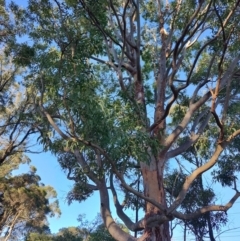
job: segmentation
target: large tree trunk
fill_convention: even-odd
[[[149,167],[145,164],[141,165],[142,169],[142,173],[144,186],[144,195],[153,199],[161,204],[166,207],[165,191],[163,185],[163,160],[162,162],[158,162],[158,166],[156,162],[152,162]],[[158,225],[160,224],[155,224],[151,227],[147,227],[144,231],[149,233],[149,238],[148,236],[147,241],[170,241],[170,235],[169,224],[170,223],[166,222],[165,223]],[[150,203],[146,202],[145,216],[146,220],[151,217],[155,215],[158,215],[162,213],[161,211]]]

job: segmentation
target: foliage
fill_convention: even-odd
[[[89,241],[95,241],[100,240],[109,241],[113,241],[116,239],[113,239],[111,235],[109,233],[104,226],[105,225],[99,225],[94,232],[92,232],[89,238]]]
[[[98,224],[95,226],[93,225],[101,221],[97,218],[96,220],[91,223],[87,221],[85,221],[85,223],[84,227],[72,227],[62,228],[55,234],[47,234],[35,233],[33,232],[28,234],[28,235],[25,240],[26,241],[96,241],[100,240],[105,241],[114,241],[114,240],[109,233],[102,223]]]
[[[221,212],[217,212],[215,213],[206,213],[201,215],[200,217],[189,220],[183,220],[180,224],[196,237],[196,240],[203,240],[209,237],[209,233],[214,231],[219,233],[221,229],[226,224],[228,220],[227,213]],[[205,206],[212,205],[210,204],[215,202],[216,196],[212,188],[204,187],[202,177],[198,177],[193,183],[181,205],[181,210],[185,213],[192,213],[193,211]],[[175,197],[179,192],[179,190],[183,184],[186,177],[186,175],[176,170],[175,172],[170,175],[166,178],[166,189]],[[198,193],[198,198],[196,198],[196,193]],[[210,238],[211,241],[215,239]]]
[[[5,1],[2,1],[0,7],[0,16],[1,20],[0,27],[0,102],[0,140],[1,144],[0,149],[0,165],[6,161],[11,164],[16,163],[25,162],[27,161],[27,157],[21,153],[28,151],[29,143],[29,137],[37,132],[32,122],[29,117],[32,116],[32,113],[34,106],[30,97],[21,81],[22,76],[24,73],[24,69],[20,67],[25,66],[21,60],[21,66],[16,65],[16,58],[20,58],[20,52],[14,52],[14,47],[24,48],[25,44],[17,44],[17,36],[24,33],[24,29],[22,27],[13,16],[13,12],[5,5]],[[11,168],[15,168],[13,164]]]
[[[60,229],[58,233],[53,238],[54,241],[62,241],[66,240],[73,241],[79,241],[84,240],[82,236],[82,230],[80,228],[74,227],[67,227],[69,228],[64,228]]]
[[[23,236],[30,231],[39,231],[44,232],[48,231],[47,222],[47,215],[53,216],[57,214],[58,216],[60,212],[56,198],[56,193],[54,189],[50,186],[45,186],[40,183],[40,178],[35,172],[37,171],[32,169],[29,173],[13,176],[9,172],[7,176],[1,176],[0,193],[1,191],[2,197],[1,204],[3,209],[0,220],[1,234],[5,236],[5,238],[13,240],[17,237],[20,238],[23,234]],[[9,168],[9,165],[2,164],[1,169],[5,169]]]
[[[44,234],[34,233],[30,233],[27,237],[25,241],[52,241],[52,237],[50,235]]]

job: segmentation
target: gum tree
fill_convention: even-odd
[[[121,1],[103,0],[95,1],[88,0],[49,1],[31,0],[27,9],[22,12],[22,19],[28,18],[29,35],[32,41],[35,54],[29,66],[29,74],[25,79],[31,93],[35,93],[35,112],[42,124],[42,144],[58,156],[61,165],[75,185],[68,195],[69,200],[85,200],[95,191],[99,191],[101,214],[105,225],[109,232],[116,240],[123,241],[138,239],[124,232],[113,219],[110,209],[110,194],[112,195],[117,214],[130,231],[144,230],[144,234],[137,240],[170,241],[169,222],[174,219],[191,220],[207,213],[216,211],[225,212],[231,207],[240,195],[236,184],[236,176],[239,169],[239,160],[235,154],[239,152],[239,83],[239,1],[221,1],[213,0],[203,1],[181,0],[174,1],[136,0],[125,0]],[[205,205],[196,207],[185,213],[180,207],[193,184],[203,175],[210,175],[225,186],[234,187],[235,193],[226,205],[209,202]],[[165,181],[166,170],[182,161],[188,171],[176,193],[169,191]],[[135,222],[126,215],[123,208],[134,206],[136,198],[144,203],[145,216]],[[202,160],[197,166],[189,153],[190,149],[198,150],[194,154]],[[121,205],[120,192],[125,195],[125,199]],[[197,199],[199,193],[194,193]]]

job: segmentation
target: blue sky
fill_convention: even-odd
[[[42,153],[40,154],[28,154],[31,160],[30,166],[31,164],[37,168],[37,174],[41,177],[41,181],[46,185],[50,185],[54,187],[57,192],[58,196],[59,203],[62,215],[59,217],[48,218],[49,222],[52,233],[56,233],[60,228],[72,226],[77,226],[80,224],[77,220],[79,214],[86,214],[86,218],[90,221],[94,219],[100,210],[99,199],[97,193],[96,193],[86,201],[81,203],[74,202],[69,206],[66,199],[67,194],[70,190],[73,185],[73,181],[68,180],[65,175],[57,161],[57,158],[50,153]],[[19,170],[15,171],[14,174],[28,172],[29,168],[27,164],[20,166]]]

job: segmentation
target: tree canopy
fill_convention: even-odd
[[[45,234],[35,233],[33,232],[28,234],[28,235],[25,240],[26,241],[96,241],[100,240],[105,241],[114,241],[114,240],[106,229],[103,224],[99,224],[92,229],[88,229],[79,227],[69,227],[60,229],[57,234]]]
[[[1,172],[0,179],[1,206],[0,223],[0,233],[4,240],[18,240],[26,236],[30,232],[36,231],[39,232],[44,232],[49,231],[47,219],[47,215],[52,216],[61,214],[60,212],[56,198],[56,191],[50,186],[46,186],[40,183],[40,177],[36,173],[36,168],[32,166],[30,171],[27,173],[19,175],[11,175],[12,168],[11,164],[7,163],[1,165],[1,170],[5,170],[5,172]],[[7,176],[5,173],[8,171]]]
[[[56,155],[61,166],[69,179],[74,180],[74,186],[68,195],[69,202],[86,200],[93,192],[99,192],[101,213],[104,225],[115,240],[122,241],[145,240],[170,241],[169,222],[176,220],[181,220],[194,228],[193,220],[204,220],[201,228],[196,231],[202,238],[208,231],[213,241],[212,232],[213,226],[209,226],[209,221],[219,219],[223,224],[226,219],[224,212],[231,208],[240,195],[237,184],[240,167],[239,150],[240,131],[239,100],[240,88],[238,83],[240,75],[239,29],[240,9],[238,0],[225,1],[211,0],[202,1],[182,0],[165,1],[149,0],[30,0],[26,8],[21,8],[14,3],[10,4],[11,13],[19,27],[15,34],[22,34],[24,42],[12,41],[6,44],[4,58],[11,58],[13,63],[22,71],[20,88],[24,88],[25,92],[19,114],[14,114],[16,128],[9,124],[3,125],[4,131],[8,128],[12,134],[8,135],[10,142],[17,130],[21,131],[19,137],[38,132],[38,143]],[[219,203],[214,190],[203,180],[203,176],[235,192],[226,204]],[[124,231],[113,218],[110,209],[110,195],[112,195],[117,214],[130,231],[143,231],[143,235],[138,238]],[[145,215],[139,219],[131,220],[124,211],[128,208],[142,209]],[[12,120],[4,109],[5,120]],[[22,144],[26,138],[18,143]]]

